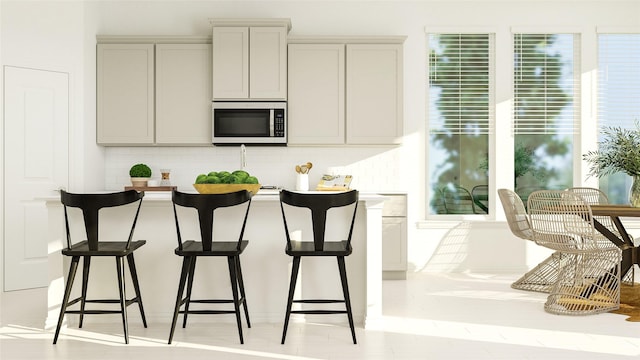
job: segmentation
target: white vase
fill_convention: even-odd
[[[640,178],[639,176],[635,176],[634,175],[632,184],[629,191],[629,202],[631,206],[636,207],[640,207]]]
[[[309,189],[309,181],[308,174],[297,174],[296,183],[296,190],[299,191],[308,191]]]

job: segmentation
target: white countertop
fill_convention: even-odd
[[[253,201],[279,201],[279,189],[262,189],[253,197]],[[171,201],[171,191],[146,191],[143,201]],[[386,196],[373,192],[360,192],[359,197],[361,201],[367,201],[384,200]],[[51,196],[41,197],[35,200],[41,200],[49,202],[60,202],[60,196],[52,194]],[[325,191],[307,191],[304,193],[329,193]],[[189,192],[197,193],[194,189],[193,191],[184,191]],[[98,192],[112,192],[106,190]],[[391,194],[389,191],[387,194]]]

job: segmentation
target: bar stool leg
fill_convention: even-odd
[[[183,296],[187,275],[189,271],[191,263],[191,257],[183,257],[183,262],[182,269],[180,277],[178,290],[176,300],[171,328],[169,337],[168,344],[171,344],[175,329],[179,313],[179,310],[182,304],[183,300],[182,296]]]
[[[238,281],[236,271],[237,266],[236,263],[236,256],[227,256],[228,263],[233,300],[236,318],[239,335],[241,345],[244,344],[243,337],[241,321],[240,308],[238,293]]]
[[[79,256],[74,256],[70,265],[70,268],[61,305],[60,312],[54,337],[53,344],[56,344],[62,324],[66,310],[70,295],[73,283],[76,273],[79,261]]]
[[[337,258],[344,296],[347,313],[349,323],[351,331],[353,342],[355,344],[357,344],[354,323],[353,319],[348,286],[346,270],[345,261],[343,256],[336,257]]]
[[[118,280],[118,285],[120,297],[120,303],[123,326],[124,335],[126,344],[129,344],[128,329],[127,315],[126,308],[126,295],[124,278],[124,264],[121,256],[116,256],[116,260]]]
[[[240,293],[242,300],[246,319],[248,328],[251,328],[251,326],[246,300],[244,285],[241,267],[239,255],[236,259],[237,270],[239,287],[240,289]]]
[[[83,256],[83,270],[82,281],[81,300],[80,309],[79,324],[79,328],[82,328],[83,324],[84,314],[85,308],[89,274],[90,270],[91,256]]]
[[[289,290],[287,306],[285,319],[283,331],[281,342],[281,344],[284,344],[288,327],[295,290],[297,279],[300,263],[300,256],[293,256],[293,262]]]
[[[138,304],[143,324],[146,329],[147,327],[147,323],[144,310],[142,301],[140,288],[133,253],[127,255],[127,261],[132,279],[133,284],[136,296],[136,301]]]
[[[185,328],[186,326],[187,320],[190,304],[191,299],[192,289],[194,278],[195,269],[197,257],[193,255],[190,259],[190,265],[188,274],[187,289],[187,293],[185,299],[185,307],[183,315],[183,323],[182,327]]]

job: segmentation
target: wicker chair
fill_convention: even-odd
[[[590,187],[571,187],[566,190],[571,191],[581,196],[584,200],[590,204],[608,204],[609,202],[607,195],[599,189]]]
[[[544,307],[547,312],[565,315],[584,315],[600,313],[618,309],[620,305],[620,272],[621,250],[595,229],[590,204],[573,191],[549,190],[540,190],[532,193],[528,199],[528,212],[534,241],[540,245],[561,252],[563,259],[557,281],[553,286]]]
[[[609,204],[609,200],[606,194],[598,188],[586,187],[573,187],[566,189],[580,195],[584,200],[590,204]],[[611,218],[607,216],[594,216],[594,219],[620,238],[621,236]],[[624,283],[633,284],[634,280],[634,267],[628,272],[622,280]]]
[[[553,284],[557,281],[557,277],[561,264],[561,253],[556,251],[542,262],[511,284],[511,288],[522,290],[549,293]],[[510,230],[516,236],[523,239],[533,241],[533,234],[524,205],[518,194],[511,190],[507,189],[499,189],[498,194],[503,207]]]

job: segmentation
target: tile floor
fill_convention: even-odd
[[[64,329],[57,345],[51,345],[52,333],[19,325],[8,325],[0,328],[0,359],[61,359],[76,360],[121,359],[277,359],[300,360],[331,359],[621,359],[640,359],[640,323],[626,322],[624,316],[610,313],[584,317],[560,316],[545,313],[542,306],[547,295],[510,289],[509,284],[519,276],[505,275],[411,273],[407,281],[384,281],[384,320],[379,329],[357,329],[358,345],[352,344],[347,326],[324,325],[320,323],[291,324],[285,345],[280,344],[281,324],[255,324],[245,331],[245,345],[239,344],[234,323],[191,324],[185,329],[177,329],[173,345],[166,345],[169,324],[152,323],[146,330],[138,323],[130,323],[131,343],[127,346],[122,341],[121,324],[92,324],[83,329],[71,328]]]

